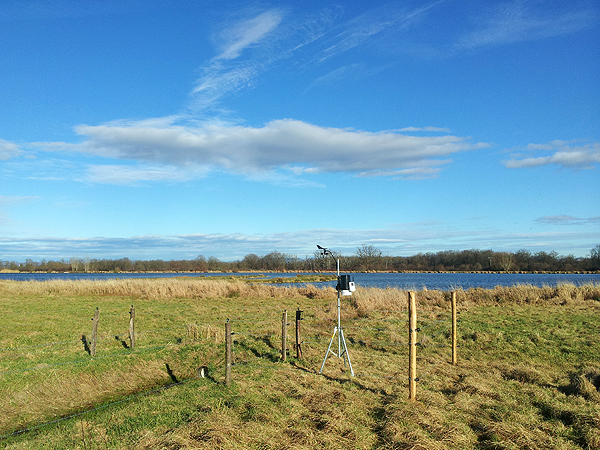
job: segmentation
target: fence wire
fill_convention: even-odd
[[[274,307],[253,308],[248,314],[226,319],[232,324],[234,362],[231,369],[251,368],[270,369],[317,374],[317,369],[297,366],[298,360],[293,359],[293,365],[279,363],[281,352],[272,343],[282,336],[275,327],[282,325],[279,314],[283,309]],[[371,347],[391,347],[408,348],[409,343],[395,338],[384,339],[388,336],[399,333],[407,333],[408,320],[402,317],[389,317],[390,314],[406,314],[407,310],[383,310],[357,309],[352,311],[366,314],[362,317],[341,317],[342,323],[351,323],[341,328],[351,330],[353,335],[345,337],[350,348]],[[306,308],[301,310],[304,315],[300,326],[303,337],[298,344],[316,350],[317,345],[325,347],[336,319],[314,317],[315,312],[335,315],[335,309],[327,308]],[[89,363],[98,360],[127,356],[135,356],[154,351],[158,352],[168,347],[213,341],[213,337],[188,339],[178,338],[173,343],[171,338],[162,345],[131,349],[121,352],[50,364],[0,372],[0,375],[55,368],[72,364]],[[159,387],[84,411],[0,436],[0,440],[106,408],[189,382],[198,378],[194,377],[182,381]],[[222,319],[165,328],[137,331],[135,337],[168,331],[187,329],[189,335],[191,327],[195,327],[194,332],[199,334],[203,326],[224,325],[226,320]],[[81,342],[83,338],[73,340],[16,347],[1,348],[0,352],[11,352],[20,350],[49,348]],[[449,344],[431,342],[451,328],[446,327],[425,336],[415,345],[424,348],[429,347],[442,348],[449,347]],[[372,378],[408,382],[407,374],[394,373],[393,374],[362,372],[355,373],[356,378]],[[447,360],[446,355],[426,365],[426,369],[415,380],[420,381],[432,373]],[[418,331],[429,330],[447,322],[448,318],[439,318],[449,313],[438,313],[438,319],[420,326]],[[128,338],[129,332],[99,336],[97,340]],[[225,370],[225,359],[220,358],[210,375],[216,375]],[[251,348],[251,340],[265,342],[270,350],[266,351]],[[383,339],[369,339],[359,336],[361,331],[370,332]],[[260,331],[270,324],[277,331],[264,333]],[[296,311],[289,309],[288,313],[291,317],[288,326],[293,325],[293,315]],[[250,312],[266,310],[268,314]],[[374,317],[387,313],[388,317]],[[315,356],[311,355],[311,361],[315,362]],[[215,331],[214,343],[218,336]],[[400,353],[390,353],[391,357]],[[371,358],[380,358],[379,354]],[[103,310],[102,317],[107,316]],[[290,328],[289,333],[295,333]],[[398,328],[391,324],[398,324]]]

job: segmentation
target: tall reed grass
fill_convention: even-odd
[[[302,286],[291,288],[265,284],[252,284],[233,277],[225,279],[182,278],[128,279],[94,280],[58,280],[36,281],[0,281],[0,294],[29,296],[35,295],[67,297],[72,296],[109,296],[148,299],[196,298],[210,298],[263,297],[269,298],[278,297],[294,297],[321,298],[330,294],[334,289],[319,289],[312,285]]]
[[[335,297],[335,290],[331,287],[319,288],[310,284],[293,287],[286,287],[268,284],[254,284],[235,277],[220,279],[188,278],[175,278],[90,280],[0,281],[0,295],[47,296],[67,297],[72,296],[106,296],[153,299],[193,298],[191,299],[248,297],[253,298],[289,298],[300,297],[324,299]],[[463,306],[479,305],[524,304],[551,304],[562,305],[590,301],[600,301],[600,284],[587,284],[579,286],[567,283],[556,286],[537,287],[532,285],[498,286],[492,289],[474,288],[465,289],[459,288],[455,289],[458,300]],[[359,310],[373,309],[399,311],[406,309],[406,292],[398,289],[360,288],[349,299],[350,305]],[[447,308],[450,293],[438,290],[424,290],[419,292],[418,302],[422,307]]]

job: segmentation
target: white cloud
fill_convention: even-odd
[[[539,156],[526,157],[514,155],[512,159],[503,162],[507,168],[528,168],[553,164],[566,168],[585,169],[594,169],[597,163],[600,163],[600,143],[596,142],[579,146],[577,141],[564,141],[556,140],[545,144],[529,144],[526,150],[534,152],[544,152]],[[546,156],[546,152],[551,153]]]
[[[7,160],[13,157],[19,156],[22,153],[18,145],[2,139],[0,139],[0,160]]]
[[[448,156],[458,152],[483,148],[488,144],[470,143],[468,138],[450,135],[434,136],[415,136],[388,131],[376,132],[321,127],[297,120],[285,119],[270,122],[260,128],[212,123],[192,126],[177,125],[153,126],[143,122],[109,124],[97,126],[76,126],[76,131],[87,138],[80,144],[67,144],[63,149],[110,158],[134,161],[151,167],[133,168],[125,166],[100,166],[92,168],[91,176],[97,181],[121,178],[127,182],[145,179],[177,179],[183,177],[178,170],[193,172],[213,170],[223,170],[234,173],[256,176],[275,171],[284,171],[288,174],[310,174],[330,172],[345,172],[365,176],[385,176],[411,178],[435,177],[440,166],[450,163]],[[40,148],[54,150],[61,149],[60,143],[36,143]]]

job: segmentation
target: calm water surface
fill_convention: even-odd
[[[600,284],[600,274],[495,274],[475,273],[471,274],[455,273],[357,273],[351,275],[358,286],[384,288],[388,287],[395,288],[420,290],[424,288],[430,289],[449,290],[460,288],[466,289],[475,287],[490,288],[497,286],[510,286],[522,284],[527,284],[535,286],[555,286],[562,283],[571,283],[577,285],[592,283]],[[102,280],[113,279],[150,278],[166,278],[186,276],[195,277],[209,277],[214,278],[241,275],[258,276],[263,274],[251,273],[225,274],[221,273],[134,273],[88,274],[56,273],[47,274],[27,273],[4,273],[0,275],[0,280],[41,281],[55,279],[75,280],[80,279]],[[277,273],[264,273],[266,278],[293,277],[296,273],[281,274]],[[335,286],[336,281],[321,283],[313,283],[318,286]]]

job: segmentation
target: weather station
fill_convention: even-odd
[[[328,254],[336,261],[337,275],[337,324],[334,328],[333,333],[319,373],[322,373],[327,359],[330,353],[339,358],[344,358],[344,364],[348,364],[352,377],[354,373],[352,366],[341,324],[341,296],[350,296],[355,290],[355,283],[351,279],[349,275],[340,275],[340,267],[339,256],[335,257],[329,249],[317,245],[317,247],[325,258]],[[337,334],[337,342],[338,352],[333,351],[332,347]]]

